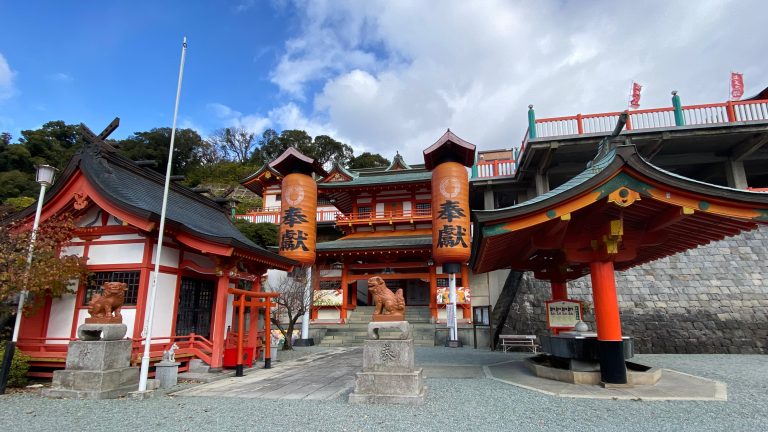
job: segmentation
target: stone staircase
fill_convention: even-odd
[[[345,324],[313,324],[314,331],[324,334],[318,345],[322,346],[361,346],[367,337],[367,327],[373,313],[374,306],[359,306],[351,312]],[[435,324],[430,323],[431,315],[428,307],[407,307],[405,319],[411,324],[413,343],[418,346],[434,346],[435,336]],[[382,331],[381,336],[386,337],[388,331]]]

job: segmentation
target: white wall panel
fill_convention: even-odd
[[[174,313],[174,309],[176,301],[176,291],[177,279],[176,275],[160,273],[157,283],[156,298],[155,303],[152,334],[153,337],[171,336],[172,324],[175,318]],[[159,339],[152,342],[167,342],[167,339]],[[150,272],[150,283],[154,276],[154,272]]]
[[[162,251],[162,255],[160,264],[163,266],[178,268],[180,250],[166,246],[164,246]],[[154,265],[156,261],[157,253],[157,245],[153,245],[152,265]]]
[[[69,294],[61,297],[52,299],[51,308],[46,337],[53,338],[69,338],[71,335],[72,322],[75,306],[76,298],[76,294]],[[47,343],[60,344],[67,344],[69,341],[50,341]]]
[[[94,244],[91,245],[88,256],[89,258],[87,263],[90,265],[101,264],[131,264],[135,263],[140,264],[143,259],[144,243],[130,243],[128,244],[102,245]]]

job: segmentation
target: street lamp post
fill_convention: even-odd
[[[11,341],[6,344],[5,350],[0,369],[0,394],[4,394],[11,367],[20,328],[22,313],[27,294],[26,285],[32,262],[38,226],[39,225],[46,188],[53,184],[55,174],[57,169],[48,165],[40,165],[36,167],[36,180],[41,186],[39,197],[37,201],[36,213],[30,238],[29,247],[26,265],[26,273],[24,283],[24,288],[19,296],[18,304],[14,328]]]

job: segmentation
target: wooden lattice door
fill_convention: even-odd
[[[181,284],[177,312],[176,331],[176,335],[187,335],[193,332],[210,340],[211,320],[214,296],[214,282],[210,280],[189,278],[184,277]]]

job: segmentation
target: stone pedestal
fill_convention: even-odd
[[[159,388],[170,388],[176,386],[178,382],[178,368],[181,363],[162,360],[161,362],[155,364],[155,379],[159,384]]]
[[[69,344],[66,362],[66,369],[54,372],[52,387],[44,391],[43,395],[50,397],[60,397],[90,399],[107,399],[121,397],[137,388],[139,377],[139,368],[129,367],[132,341],[128,340],[117,340],[109,341],[101,340],[99,341],[73,341]]]
[[[364,403],[421,405],[426,397],[426,388],[424,384],[422,369],[416,369],[414,361],[414,347],[413,340],[410,336],[410,325],[406,322],[400,322],[395,325],[391,322],[387,323],[370,322],[368,330],[369,338],[364,343],[363,371],[357,373],[355,388],[348,401],[355,404]],[[398,328],[402,330],[401,339],[378,339],[378,329],[385,323],[387,328]]]

